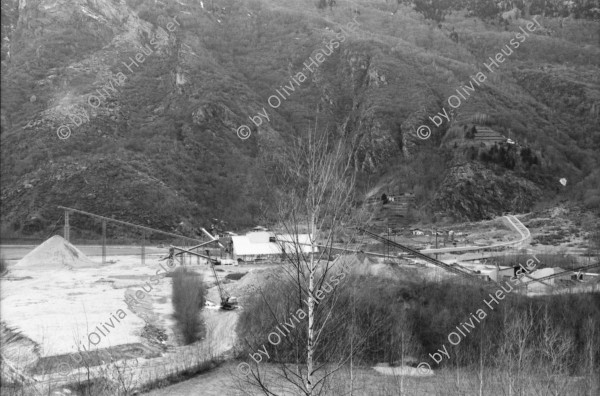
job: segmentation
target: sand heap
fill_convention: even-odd
[[[94,262],[86,256],[82,252],[59,235],[55,235],[37,247],[20,260],[15,266],[15,268],[22,269],[66,269],[64,268],[72,269],[90,267],[98,267],[98,264]]]

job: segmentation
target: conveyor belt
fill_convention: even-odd
[[[562,272],[553,274],[540,278],[533,278],[530,276],[527,277],[531,280],[528,282],[524,282],[516,285],[515,288],[523,287],[532,283],[537,282],[542,282],[553,278],[562,276],[569,275],[569,273],[577,273],[577,272],[595,268],[600,267],[600,263],[597,263],[586,266],[584,266],[569,270],[566,270]]]
[[[416,257],[424,260],[436,266],[444,269],[450,272],[460,276],[471,280],[475,280],[481,283],[487,283],[482,279],[469,273],[465,272],[447,264],[443,262],[421,253],[420,252],[403,245],[397,243],[386,238],[380,236],[372,232],[359,228],[359,231],[363,232],[373,238],[379,241],[399,249],[412,255]]]

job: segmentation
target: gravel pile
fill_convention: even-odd
[[[40,269],[45,270],[68,269],[73,269],[91,267],[97,268],[100,265],[94,262],[78,249],[59,235],[55,235],[47,240],[23,257],[15,266],[16,269]]]

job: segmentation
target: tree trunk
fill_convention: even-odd
[[[306,387],[309,395],[312,395],[313,386],[312,388],[313,380],[312,382],[313,365],[314,343],[314,301],[313,297],[314,285],[314,258],[311,257],[311,266],[309,278],[309,286],[308,309],[308,328],[307,351],[307,374]]]
[[[314,282],[316,267],[314,254],[310,254],[309,280],[308,291],[309,289],[308,306],[308,328],[307,351],[307,375],[306,386],[308,395],[313,395],[313,372],[314,364],[313,360],[315,336],[314,331],[314,319],[315,315],[314,308],[314,303],[315,281]],[[315,252],[315,242],[318,236],[315,221],[315,215],[314,212],[311,216],[311,222],[310,226],[311,234],[311,252]]]

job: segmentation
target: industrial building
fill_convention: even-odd
[[[300,234],[296,235],[282,234],[279,235],[269,231],[254,231],[245,235],[231,236],[233,255],[234,259],[240,261],[249,261],[273,259],[278,259],[282,258],[285,252],[301,252],[307,254],[311,253],[310,241],[311,237],[309,234]],[[318,252],[316,247],[313,253]]]

